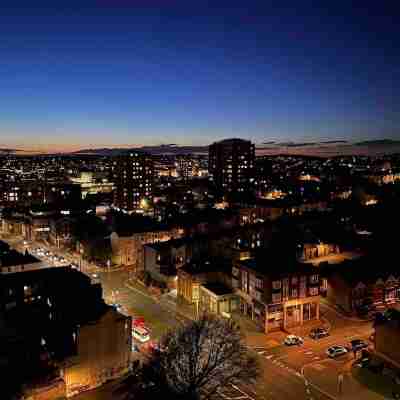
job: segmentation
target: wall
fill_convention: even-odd
[[[381,353],[392,360],[396,363],[400,364],[400,348],[399,344],[400,338],[400,323],[397,321],[389,321],[383,324],[376,325],[375,330],[375,348],[377,352]]]
[[[110,307],[107,312],[96,322],[81,326],[77,335],[78,346],[77,355],[73,357],[69,360],[64,372],[64,379],[66,383],[67,391],[67,396],[69,397],[82,391],[91,389],[99,386],[110,379],[116,378],[127,372],[130,364],[131,344],[131,318],[124,316]]]
[[[127,265],[132,265],[136,268],[140,269],[144,269],[144,253],[143,246],[144,244],[167,241],[167,240],[180,238],[183,232],[178,229],[173,229],[165,231],[159,231],[135,233],[131,236],[124,237],[120,237],[117,233],[113,232],[111,236],[111,243],[113,254],[113,261],[118,264]]]
[[[336,274],[328,279],[327,298],[333,305],[338,305],[346,311],[350,312],[352,311],[351,302],[351,288]]]

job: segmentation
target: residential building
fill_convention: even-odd
[[[326,257],[337,254],[340,254],[340,248],[338,244],[332,243],[325,243],[319,240],[313,241],[307,241],[303,243],[298,245],[298,253],[299,261],[305,262],[306,261],[313,261],[311,260],[317,261],[318,259]]]
[[[232,292],[231,285],[231,265],[230,261],[222,258],[205,258],[197,260],[193,260],[182,267],[178,270],[178,279],[177,294],[179,299],[195,306],[197,312],[204,311],[219,313],[230,313],[237,309],[238,301],[237,296]]]
[[[176,289],[177,285],[177,271],[191,259],[192,253],[191,238],[183,238],[181,239],[174,239],[166,241],[150,243],[143,246],[144,250],[144,269],[154,280],[165,283],[169,289]]]
[[[79,326],[76,332],[76,353],[68,358],[63,373],[63,378],[66,384],[67,398],[86,390],[92,389],[101,385],[112,379],[122,376],[128,372],[130,367],[131,335],[131,318],[123,315],[118,312],[112,307],[107,307],[99,317],[89,323]]]
[[[255,157],[255,146],[250,141],[239,139],[228,139],[214,143],[209,147],[209,172],[210,178],[220,195],[225,195],[231,199],[232,198],[247,196],[254,192],[255,184],[255,173],[254,169]]]
[[[178,155],[175,162],[177,174],[180,178],[186,181],[193,178],[193,177],[197,176],[198,172],[198,162],[194,158],[192,155]]]
[[[205,283],[199,286],[199,312],[210,313],[217,314],[229,318],[231,317],[232,312],[237,311],[238,305],[238,299],[231,287],[223,283],[218,282],[214,283]]]
[[[113,261],[115,264],[133,266],[136,271],[144,271],[144,245],[147,244],[162,242],[179,238],[183,235],[183,231],[178,228],[172,228],[164,226],[153,226],[146,228],[134,227],[128,231],[116,229],[110,236],[113,257]]]
[[[399,344],[400,332],[400,310],[391,308],[384,315],[378,314],[375,320],[374,326],[375,330],[374,341],[376,353],[386,359],[400,369],[400,348]]]
[[[147,207],[148,203],[152,201],[153,191],[153,186],[154,170],[153,161],[150,155],[135,151],[117,157],[114,162],[113,172],[115,189],[114,194],[114,206],[123,210],[132,211],[142,208],[143,209]]]
[[[118,313],[115,309],[105,304],[102,298],[101,284],[92,285],[90,278],[76,270],[68,267],[58,267],[0,275],[0,324],[2,328],[2,351],[0,355],[0,365],[8,365],[10,371],[19,371],[21,377],[36,376],[36,381],[57,382],[61,379],[65,382],[65,395],[68,397],[96,387],[111,379],[122,376],[129,370],[131,349],[131,318]],[[46,372],[51,365],[54,371],[48,378]]]
[[[388,261],[381,264],[382,268],[377,268],[377,264],[370,258],[366,256],[359,259],[351,260],[347,260],[339,264],[333,265],[323,265],[321,268],[321,273],[325,278],[327,283],[326,288],[326,295],[328,300],[334,305],[349,313],[362,313],[373,308],[386,308],[400,302],[400,275],[396,268]]]
[[[308,321],[319,319],[320,294],[319,296],[320,279],[318,269],[311,265],[299,264],[295,262],[289,263],[282,260],[274,259],[265,254],[252,259],[242,260],[236,263],[232,270],[233,287],[240,298],[240,311],[259,324],[266,332],[298,326]]]
[[[80,185],[83,199],[88,195],[91,195],[101,193],[111,193],[114,186],[112,182],[109,182],[107,178],[98,178],[91,172],[81,172],[80,177],[72,177],[71,180],[74,183]]]

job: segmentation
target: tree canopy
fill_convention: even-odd
[[[151,395],[158,395],[165,396],[167,393],[177,399],[209,399],[216,395],[219,389],[232,383],[245,383],[258,377],[259,369],[255,356],[251,354],[244,344],[240,329],[230,321],[213,315],[203,315],[198,319],[169,332],[161,340],[159,350],[152,353],[141,372],[141,389],[145,388],[144,392],[152,391]],[[132,399],[140,398],[138,391],[132,388]]]

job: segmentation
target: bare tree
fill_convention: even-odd
[[[211,399],[217,392],[218,388],[222,388],[232,382],[241,383],[257,378],[259,370],[256,358],[248,351],[243,342],[243,338],[238,327],[228,320],[211,315],[203,315],[198,319],[167,333],[160,342],[160,350],[151,355],[143,376],[152,381],[151,387],[156,389],[165,395],[167,391],[176,398],[185,399]]]

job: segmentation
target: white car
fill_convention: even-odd
[[[348,351],[346,347],[339,345],[335,345],[330,347],[329,347],[326,352],[329,357],[331,358],[335,358],[345,354],[349,352]]]
[[[123,309],[122,305],[118,303],[113,303],[112,306],[119,312],[121,312]]]
[[[297,345],[302,345],[304,342],[302,338],[298,336],[294,335],[289,335],[285,338],[284,343],[284,344],[288,346]]]

